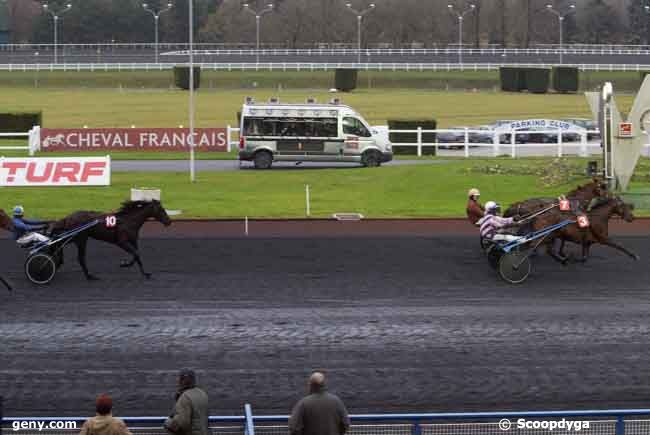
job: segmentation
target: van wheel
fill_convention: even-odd
[[[381,158],[380,154],[376,151],[372,150],[373,151],[368,151],[363,154],[362,157],[362,165],[365,167],[379,167],[381,164]]]
[[[267,151],[260,151],[255,154],[254,159],[254,165],[256,169],[270,169],[273,159],[271,153]]]

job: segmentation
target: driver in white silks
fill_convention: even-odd
[[[47,242],[51,239],[45,235],[39,232],[48,229],[48,223],[44,221],[30,220],[24,218],[24,208],[19,205],[13,208],[14,239],[19,245],[24,246],[39,242]]]
[[[514,218],[508,218],[500,217],[498,214],[500,207],[495,201],[490,201],[485,204],[485,216],[476,223],[480,226],[480,234],[482,238],[491,240],[496,242],[501,241],[509,242],[521,239],[521,237],[510,234],[498,232],[503,229],[517,224],[517,220]]]

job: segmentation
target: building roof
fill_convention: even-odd
[[[7,6],[6,2],[0,1],[0,32],[6,31],[5,32],[10,30],[9,13],[8,4]]]

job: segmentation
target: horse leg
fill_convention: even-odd
[[[118,246],[133,256],[133,261],[137,263],[139,267],[140,271],[144,277],[148,279],[151,278],[151,273],[146,272],[140,257],[138,250],[134,245],[138,244],[127,241],[122,241],[118,243]]]
[[[563,239],[561,239],[560,247],[558,251],[558,255],[564,258],[566,258],[566,255],[564,251],[565,247],[565,240]]]
[[[129,268],[133,266],[136,262],[136,257],[134,254],[129,262],[129,260],[122,260],[120,264],[120,267],[125,268]],[[137,240],[132,242],[131,243],[131,244],[137,253],[139,251],[138,244]]]
[[[1,281],[6,288],[10,293],[13,289],[9,283],[1,276],[0,277],[0,283]]]
[[[619,244],[608,238],[608,239],[599,242],[603,245],[610,247],[615,249],[627,255],[636,261],[640,260],[640,257],[636,254],[630,251],[623,246]]]
[[[78,250],[78,261],[88,281],[99,280],[96,276],[90,274],[87,267],[86,260],[86,250],[88,238],[85,238],[74,240]]]
[[[551,241],[550,240],[546,246],[547,254],[556,261],[562,264],[562,265],[566,265],[568,260],[567,258],[560,255],[556,254],[554,250],[556,238],[552,240]]]

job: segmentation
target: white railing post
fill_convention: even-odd
[[[422,127],[418,127],[417,132],[417,153],[418,157],[421,157],[422,155]]]
[[[464,148],[465,158],[468,158],[469,156],[469,130],[466,126],[465,131],[465,139]]]
[[[558,145],[558,156],[560,159],[563,155],[563,145],[562,130],[560,129],[558,129],[557,143]]]
[[[41,142],[40,137],[40,126],[35,126],[29,131],[28,144],[29,155],[32,156],[38,151],[40,151],[40,146]]]
[[[586,131],[582,131],[580,135],[580,153],[581,157],[588,157],[588,152],[587,148],[588,136]]]
[[[227,132],[226,136],[227,146],[227,152],[230,153],[231,151],[231,136],[232,132],[231,127],[230,125],[227,125]]]
[[[516,130],[511,130],[511,157],[514,158],[515,158],[516,151],[515,153],[516,144]]]
[[[498,156],[499,148],[500,136],[498,132],[494,132],[493,143],[493,156],[496,157]]]

